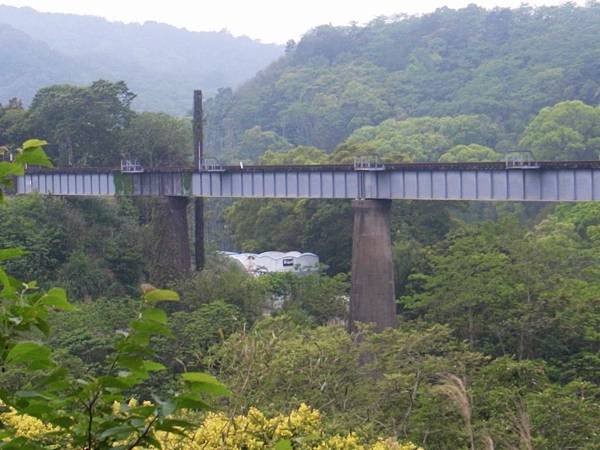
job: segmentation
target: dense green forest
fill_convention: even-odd
[[[238,251],[299,250],[317,252],[324,264],[322,273],[300,277],[279,273],[253,278],[212,250],[205,270],[187,274],[161,273],[160,230],[154,226],[161,202],[123,197],[109,200],[9,197],[0,206],[1,305],[0,396],[5,403],[46,423],[0,411],[0,447],[16,434],[14,448],[134,448],[136,444],[166,448],[385,449],[595,449],[600,447],[600,208],[595,204],[541,204],[393,202],[391,219],[399,327],[376,334],[367,324],[351,334],[345,329],[350,279],[352,208],[348,201],[258,200],[208,202],[207,216],[214,229],[207,246],[217,251],[220,241],[232,241]],[[236,91],[224,89],[206,102],[207,145],[212,156],[267,164],[347,162],[357,155],[376,154],[386,161],[473,161],[502,159],[506,150],[527,149],[538,159],[598,159],[600,155],[600,6],[581,7],[440,10],[427,16],[377,20],[363,27],[318,27],[287,47],[286,55]],[[191,163],[191,121],[131,108],[135,95],[126,83],[98,80],[86,86],[54,85],[39,89],[27,109],[16,97],[0,107],[0,147],[4,152],[22,147],[16,163],[41,162],[39,144],[56,165],[116,166],[123,155],[140,158],[146,167],[180,166]],[[0,176],[16,173],[8,162],[0,162]],[[191,440],[164,435],[190,429]],[[49,142],[22,145],[29,136]],[[154,304],[159,300],[172,300],[161,309]]]
[[[283,53],[282,46],[262,43],[245,37],[235,37],[225,30],[218,32],[193,32],[161,23],[127,24],[108,21],[98,17],[38,12],[30,8],[17,8],[0,4],[0,59],[2,66],[0,77],[0,102],[5,102],[12,97],[18,97],[28,104],[38,89],[53,84],[85,84],[97,79],[124,80],[139,95],[134,104],[136,110],[168,113],[178,115],[188,114],[192,107],[191,92],[201,87],[207,93],[212,93],[222,86],[236,86],[247,80]]]
[[[579,100],[595,106],[600,98],[598,31],[600,6],[593,2],[586,8],[573,6],[486,10],[473,5],[460,10],[444,8],[423,17],[402,17],[396,20],[378,19],[364,27],[354,26],[343,27],[321,26],[309,32],[298,43],[288,42],[285,56],[234,92],[224,88],[210,102],[208,110],[208,145],[216,155],[256,159],[249,142],[256,134],[254,126],[266,133],[273,132],[293,145],[315,146],[329,152],[350,137],[354,131],[366,126],[375,126],[388,119],[401,121],[417,117],[455,117],[461,115],[478,115],[496,129],[494,134],[471,138],[473,143],[493,146],[498,150],[513,149],[518,143],[518,137],[532,117],[541,109],[563,100]],[[271,141],[274,151],[281,147],[281,142]]]

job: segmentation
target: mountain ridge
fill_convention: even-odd
[[[67,66],[63,73],[57,72],[52,82],[81,84],[105,77],[111,81],[124,80],[138,96],[134,105],[136,109],[165,112],[179,115],[187,113],[191,106],[191,91],[195,88],[202,88],[209,94],[223,87],[234,87],[244,82],[283,53],[283,47],[273,44],[264,44],[245,36],[235,37],[226,31],[212,32],[190,31],[170,25],[151,21],[144,24],[113,22],[99,17],[57,13],[41,13],[31,8],[22,8],[0,5],[0,22],[31,36],[28,49],[32,52],[34,43],[42,42],[61,59],[75,61],[79,68]],[[28,89],[18,90],[4,84],[0,85],[0,102],[12,97],[22,97],[26,103],[31,100],[32,92],[44,86],[35,77]],[[0,45],[16,50],[5,35]],[[6,59],[21,59],[18,54]],[[22,73],[9,65],[16,74]]]

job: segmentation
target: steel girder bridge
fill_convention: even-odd
[[[30,169],[15,181],[17,195],[36,193],[59,196],[150,196],[167,198],[164,215],[171,224],[172,242],[180,248],[178,260],[168,261],[174,266],[188,271],[191,265],[187,218],[187,208],[190,198],[194,198],[194,240],[196,268],[202,268],[204,263],[204,237],[203,198],[352,199],[354,214],[352,263],[352,284],[349,327],[357,321],[374,323],[377,330],[394,326],[396,313],[392,245],[390,234],[390,207],[393,200],[550,202],[600,201],[600,161],[567,161],[535,162],[530,154],[509,153],[505,162],[385,164],[369,157],[358,157],[353,164],[324,165],[246,166],[223,166],[213,159],[204,159],[203,132],[202,92],[197,89],[194,93],[193,123],[194,139],[194,169],[181,168],[146,170],[136,161],[122,161],[120,169],[104,168],[82,168]]]
[[[360,159],[353,164],[329,165],[251,166],[223,166],[213,161],[201,161],[198,170],[184,169],[145,170],[137,163],[126,162],[120,169],[82,168],[30,169],[16,180],[17,195],[36,193],[45,195],[94,197],[121,196],[152,196],[167,197],[176,205],[167,212],[171,215],[180,215],[180,220],[187,222],[187,198],[209,198],[352,199],[354,210],[352,273],[352,288],[350,310],[350,325],[356,321],[373,322],[379,330],[395,325],[395,295],[389,219],[390,200],[467,201],[557,202],[600,201],[600,161],[557,161],[547,162],[515,161],[472,163],[438,163],[388,164]],[[196,258],[203,251],[203,217],[196,212]],[[187,226],[173,229],[183,249],[188,248]]]
[[[82,168],[31,169],[17,180],[17,194],[36,193],[63,196],[174,196],[216,198],[282,198],[404,200],[511,201],[558,202],[595,201],[600,199],[600,161],[551,161],[536,163],[536,167],[521,168],[507,167],[506,162],[468,163],[442,163],[380,164],[371,169],[361,168],[356,165],[343,165],[235,166],[215,166],[211,170],[171,169],[129,172],[116,169]]]

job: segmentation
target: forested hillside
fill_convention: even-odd
[[[493,139],[481,143],[502,150],[515,148],[519,136],[531,118],[542,108],[564,100],[579,100],[595,106],[600,100],[600,48],[598,44],[598,24],[600,20],[600,5],[593,3],[586,7],[573,6],[485,10],[473,5],[460,10],[444,8],[425,16],[375,20],[366,26],[318,27],[306,34],[297,44],[288,43],[285,56],[235,92],[223,90],[210,102],[208,110],[208,141],[211,151],[224,157],[239,158],[257,157],[247,150],[258,127],[264,132],[273,132],[293,145],[312,145],[330,152],[360,127],[377,125],[387,119],[401,120],[424,116],[453,117],[460,115],[477,115],[496,129]],[[285,148],[275,142],[275,149]]]
[[[16,96],[28,103],[39,88],[52,84],[73,84],[88,83],[99,78],[127,82],[139,96],[133,106],[139,110],[167,112],[178,115],[187,114],[191,108],[191,91],[202,87],[208,95],[222,87],[239,85],[282,54],[282,48],[276,45],[259,43],[246,37],[235,37],[227,32],[192,32],[160,23],[130,24],[111,22],[98,17],[61,14],[41,13],[29,8],[17,8],[0,5],[0,50],[2,58],[2,73],[0,77],[0,103]]]

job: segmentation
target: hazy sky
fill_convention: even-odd
[[[391,15],[401,13],[415,14],[429,12],[443,6],[458,8],[473,2],[485,7],[503,6],[518,7],[523,0],[423,0],[417,1],[383,0],[205,0],[24,0],[0,0],[0,3],[17,6],[28,6],[41,11],[96,15],[112,20],[127,22],[143,22],[149,20],[158,21],[195,31],[212,31],[226,28],[235,35],[245,35],[267,42],[276,42],[283,43],[291,38],[297,39],[306,31],[315,26],[330,23],[336,25],[347,24],[352,21],[363,23],[381,15]],[[565,0],[531,0],[526,3],[534,6],[563,4]],[[585,3],[579,0],[575,3]]]

